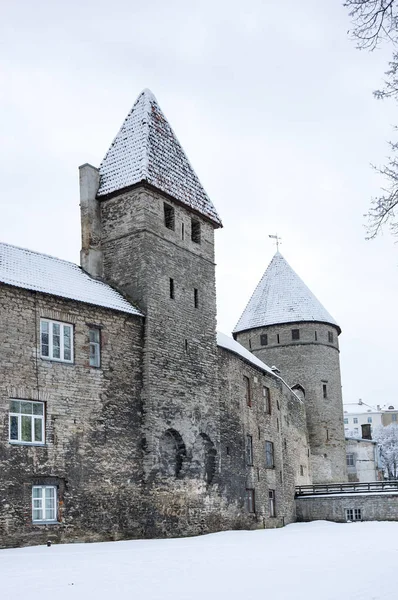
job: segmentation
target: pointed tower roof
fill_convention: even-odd
[[[139,96],[99,167],[100,181],[97,197],[100,198],[142,182],[146,182],[209,219],[217,226],[221,226],[221,221],[214,206],[207,195],[186,156],[182,147],[159,106],[155,97],[150,90],[146,89]]]
[[[306,322],[310,321],[327,323],[336,326],[340,332],[340,328],[335,321],[296,273],[281,254],[277,252],[263,275],[235,328],[234,333],[258,327],[295,322]]]

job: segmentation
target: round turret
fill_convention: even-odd
[[[268,365],[275,365],[280,371],[281,376],[291,387],[300,386],[300,394],[304,399],[306,405],[307,423],[311,452],[312,477],[314,483],[339,482],[346,480],[346,460],[338,337],[341,331],[339,326],[293,270],[278,251],[268,267],[234,330],[235,338]]]

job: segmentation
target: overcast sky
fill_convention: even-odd
[[[370,162],[382,164],[388,152],[387,142],[398,119],[395,104],[374,101],[371,91],[380,86],[389,56],[387,49],[372,54],[357,51],[347,35],[351,23],[339,0],[245,0],[179,1],[95,0],[18,0],[2,0],[0,18],[0,122],[2,142],[0,147],[1,199],[0,240],[78,262],[80,245],[78,166],[88,161],[97,167],[138,95],[144,87],[151,88],[224,222],[224,229],[216,231],[218,311],[218,329],[230,334],[275,250],[268,235],[277,232],[283,237],[282,254],[339,323],[344,401],[353,402],[360,398],[368,404],[396,403],[398,260],[398,246],[388,233],[372,242],[365,241],[364,217],[371,196],[377,194],[382,181],[370,168]]]

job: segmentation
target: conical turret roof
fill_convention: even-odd
[[[104,197],[141,182],[146,182],[211,220],[217,226],[221,226],[221,221],[215,209],[188,160],[183,149],[159,106],[155,97],[150,90],[146,89],[139,96],[108,151],[99,168],[100,182],[97,198]]]
[[[296,273],[281,254],[277,252],[262,277],[237,324],[235,328],[234,333],[258,327],[295,322],[306,322],[310,321],[327,323],[336,326],[340,333],[340,327]]]

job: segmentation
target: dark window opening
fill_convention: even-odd
[[[327,385],[325,384],[323,384],[323,398],[326,399],[327,397]]]
[[[170,295],[170,299],[174,299],[175,297],[175,292],[174,279],[172,278],[170,278],[170,289],[169,287]]]
[[[264,346],[268,345],[268,335],[266,334],[262,334],[260,337],[260,343],[263,347]]]
[[[300,465],[300,476],[304,476],[304,469],[303,465]]]
[[[173,230],[175,229],[175,212],[173,207],[168,204],[164,203],[164,223],[166,227],[167,228]]]
[[[286,451],[287,447],[287,441],[288,440],[284,439],[284,448]]]
[[[279,420],[277,417],[277,430],[279,433]]]
[[[184,240],[185,238],[185,225],[183,222],[181,225],[181,239]]]
[[[279,345],[280,341],[280,336],[281,335],[277,334],[277,342]]]
[[[253,451],[252,436],[247,434],[246,439],[246,460],[247,466],[253,466]]]
[[[216,473],[216,466],[217,462],[216,459],[217,453],[214,444],[208,435],[204,433],[200,433],[198,437],[197,442],[195,445],[196,450],[193,456],[197,458],[198,471],[209,486],[212,483]]]
[[[255,513],[255,490],[252,488],[248,488],[250,489],[246,489],[246,501],[247,509],[249,513]]]
[[[230,450],[229,446],[226,446],[226,452],[227,456],[230,456]]]
[[[201,240],[201,226],[199,221],[195,219],[191,219],[191,238],[194,243],[196,243],[200,244]]]
[[[188,341],[189,340],[185,339],[185,351],[188,351]]]
[[[300,330],[298,329],[292,329],[291,332],[292,336],[292,340],[299,340],[300,338]]]
[[[329,331],[328,332],[328,341],[329,343],[333,343],[334,339],[333,332]]]
[[[266,468],[274,468],[274,447],[273,442],[267,441],[265,443],[265,464]]]
[[[263,386],[264,407],[264,409],[266,414],[271,414],[271,399],[270,390],[267,386]]]
[[[198,289],[194,288],[194,307],[197,308],[198,308],[199,304]]]
[[[252,405],[251,396],[250,381],[248,377],[247,376],[243,376],[244,383],[245,387],[245,398],[247,406],[251,407]]]
[[[317,341],[317,333],[315,330],[315,341]]]

